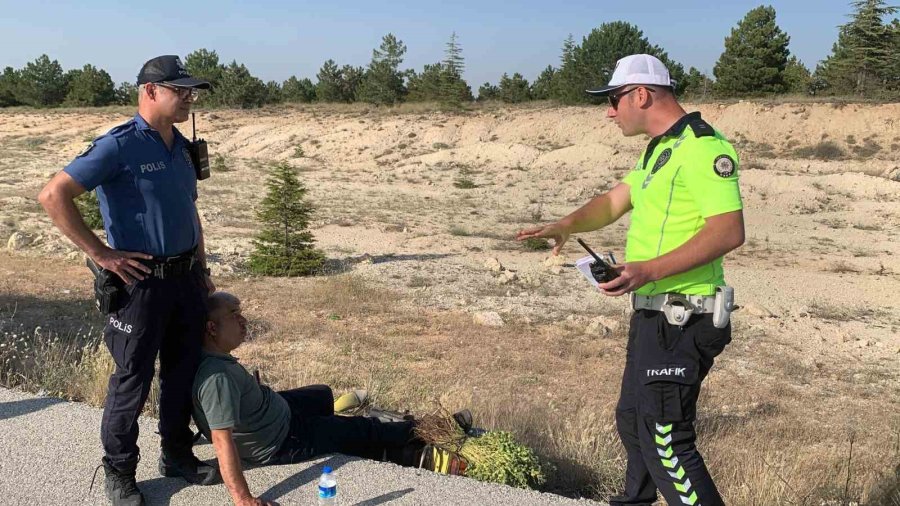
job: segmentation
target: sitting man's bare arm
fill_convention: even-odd
[[[211,435],[212,441],[219,463],[220,472],[224,482],[236,506],[277,506],[276,503],[253,497],[243,474],[240,458],[232,434],[232,429],[211,429]]]

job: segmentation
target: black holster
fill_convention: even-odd
[[[125,298],[123,293],[124,289],[121,279],[114,273],[105,269],[99,268],[91,259],[87,259],[86,264],[94,275],[94,291],[96,306],[99,311],[104,315],[118,311],[122,306]]]

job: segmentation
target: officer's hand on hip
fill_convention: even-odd
[[[632,262],[614,266],[613,267],[619,273],[618,277],[609,282],[599,284],[599,289],[604,295],[611,296],[619,296],[637,289],[651,281],[653,281],[651,273],[647,262]]]
[[[521,241],[531,238],[549,238],[554,240],[554,246],[552,250],[553,255],[558,255],[562,247],[568,239],[570,234],[566,229],[557,222],[539,227],[520,230],[516,235],[516,240]]]
[[[121,251],[108,248],[96,255],[93,259],[96,264],[103,268],[116,274],[127,284],[144,279],[146,274],[152,273],[151,269],[135,259],[152,259],[152,256],[144,253]]]

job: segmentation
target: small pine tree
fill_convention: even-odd
[[[514,73],[511,78],[508,74],[504,73],[499,82],[499,97],[503,102],[510,103],[520,103],[531,99],[529,83],[520,73]]]
[[[338,102],[343,101],[342,88],[342,84],[343,78],[340,70],[334,60],[330,59],[323,64],[317,75],[316,95],[319,102]]]
[[[446,45],[445,54],[445,58],[442,64],[443,70],[441,88],[441,101],[447,104],[457,106],[464,102],[471,102],[473,98],[470,87],[462,77],[465,65],[461,47],[457,40],[457,34],[453,32],[449,41]]]
[[[425,64],[422,72],[409,71],[407,75],[408,81],[408,93],[407,100],[412,102],[435,101],[440,101],[442,98],[442,91],[444,71],[443,64],[438,62],[433,64]]]
[[[349,103],[355,102],[358,98],[359,90],[365,79],[365,71],[363,67],[356,67],[349,65],[345,65],[340,69],[341,81],[341,87],[342,101]]]
[[[203,98],[203,103],[213,105],[222,105],[217,95],[225,70],[225,66],[220,63],[217,52],[201,48],[187,55],[184,59],[184,66],[191,76],[208,81],[212,88],[206,92]]]
[[[735,96],[764,93],[779,93],[785,91],[784,72],[789,56],[788,44],[790,39],[776,24],[776,13],[773,7],[760,6],[749,11],[725,39],[725,48],[713,70],[716,80],[717,91],[724,96]]]
[[[102,106],[111,104],[116,102],[116,95],[114,83],[109,75],[105,70],[96,68],[92,64],[87,64],[74,75],[68,86],[68,92],[64,104],[70,106]]]
[[[696,99],[705,99],[712,91],[714,87],[714,82],[705,74],[694,67],[690,67],[684,79],[684,96]]]
[[[6,66],[0,76],[0,107],[14,106],[22,103],[18,100],[17,96],[20,85],[20,72],[12,67]]]
[[[116,90],[115,93],[116,99],[116,103],[120,105],[131,105],[136,106],[138,102],[138,88],[135,84],[128,82],[122,82]]]
[[[480,102],[491,100],[496,100],[499,94],[499,90],[497,86],[495,86],[488,82],[486,82],[482,85],[481,85],[478,91],[478,96],[477,100]]]
[[[32,62],[27,63],[25,67],[19,73],[19,86],[17,98],[20,102],[36,107],[56,106],[62,103],[67,93],[67,79],[58,60],[51,60],[45,53]]]
[[[554,98],[566,103],[596,102],[597,98],[587,95],[584,90],[604,85],[608,82],[618,60],[628,55],[643,53],[654,55],[662,61],[668,69],[671,77],[676,83],[676,93],[683,91],[684,68],[681,64],[669,59],[667,53],[659,46],[651,44],[638,27],[622,21],[601,24],[584,37],[580,46],[575,45],[571,36],[564,42],[562,58],[563,63],[554,87]]]
[[[900,89],[900,24],[896,19],[890,24],[884,24],[883,19],[898,12],[898,7],[888,6],[884,0],[862,0],[852,2],[855,11],[850,22],[841,26],[838,39],[833,45],[832,54],[824,61],[816,73],[827,85],[832,93],[853,93],[865,96],[881,94],[883,88],[896,90]]]
[[[562,52],[560,59],[560,68],[553,80],[551,97],[563,103],[572,103],[582,101],[583,93],[581,70],[575,58],[575,53],[577,46],[575,43],[574,36],[570,33],[563,43]]]
[[[270,104],[276,104],[285,101],[282,88],[280,84],[273,80],[266,83],[265,86],[266,90],[265,103]]]
[[[556,76],[557,72],[552,66],[548,65],[534,81],[531,86],[531,95],[533,100],[547,100],[551,98],[553,86],[553,82]]]
[[[365,73],[365,77],[360,86],[358,94],[361,101],[378,104],[393,104],[401,101],[406,93],[406,89],[403,82],[404,74],[399,68],[407,47],[391,33],[383,37],[381,46],[373,51],[372,59]]]
[[[294,76],[292,76],[282,84],[282,93],[283,97],[286,102],[296,102],[307,103],[315,101],[316,97],[316,88],[309,78],[298,79]]]
[[[235,107],[247,108],[260,107],[266,102],[268,91],[265,84],[258,78],[252,75],[245,65],[233,61],[223,71],[221,80],[216,94],[217,104]]]
[[[812,84],[812,76],[808,68],[793,54],[788,61],[784,71],[784,82],[786,87],[786,91],[790,93],[808,93]]]
[[[274,165],[267,181],[267,194],[257,215],[263,226],[262,230],[253,242],[256,249],[251,255],[249,265],[252,272],[263,275],[282,276],[299,276],[313,274],[322,266],[325,256],[313,247],[314,238],[308,228],[313,209],[312,205],[303,200],[307,190],[298,179],[294,169],[288,163],[282,162]]]

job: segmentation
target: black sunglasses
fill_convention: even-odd
[[[617,110],[621,98],[638,89],[643,86],[637,86],[637,87],[627,90],[615,95],[611,94],[607,96],[610,106],[615,110]],[[644,88],[650,92],[655,92],[653,88]]]

